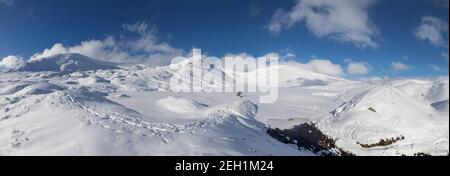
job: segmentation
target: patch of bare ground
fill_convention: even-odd
[[[400,137],[395,137],[388,139],[381,139],[379,142],[371,144],[364,144],[357,142],[357,144],[364,148],[368,149],[369,148],[379,147],[388,146],[393,144],[397,142],[405,139],[405,137],[403,136],[398,136]]]
[[[294,127],[294,128],[285,130],[275,129],[270,129],[266,132],[270,135],[281,142],[288,144],[293,144],[297,145],[299,149],[305,149],[311,151],[316,154],[324,156],[355,156],[353,153],[345,151],[335,145],[335,140],[329,137],[324,134],[317,128],[315,124],[311,123],[305,123]]]

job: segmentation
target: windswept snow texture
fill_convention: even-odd
[[[260,94],[243,92],[239,97],[234,93],[180,93],[172,92],[169,85],[171,78],[189,79],[189,67],[198,67],[216,77],[230,76],[230,72],[211,62],[205,60],[202,65],[194,65],[188,61],[179,63],[173,66],[155,67],[144,65],[121,65],[102,62],[77,54],[64,54],[27,62],[15,71],[0,74],[0,155],[292,155],[296,156],[317,155],[309,151],[300,150],[294,145],[284,144],[271,137],[267,132],[268,128],[289,129],[304,123],[314,123],[325,134],[336,140],[337,147],[358,155],[413,155],[417,153],[423,153],[435,155],[447,155],[449,151],[448,86],[448,78],[436,80],[397,80],[370,84],[332,77],[304,70],[292,65],[282,65],[237,74],[237,76],[249,78],[267,71],[279,71],[279,97],[277,102],[270,104],[262,104],[258,102]],[[402,139],[379,147],[380,140],[394,138]],[[204,84],[201,80],[193,80],[192,85],[197,86]],[[232,86],[232,81],[223,83],[227,86]]]

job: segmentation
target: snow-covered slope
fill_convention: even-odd
[[[232,86],[234,80],[238,84],[245,84],[254,85],[258,82],[251,82],[251,80],[256,81],[258,76],[267,75],[270,81],[274,80],[278,80],[277,84],[281,87],[293,87],[297,86],[306,87],[323,87],[333,85],[343,85],[355,82],[310,71],[295,65],[291,65],[287,63],[283,63],[265,68],[244,71],[242,70],[227,70],[221,62],[209,60],[205,58],[203,58],[196,61],[188,60],[182,61],[176,64],[172,65],[171,70],[173,76],[186,80],[192,74],[190,69],[195,68],[202,71],[203,73],[207,73],[211,76],[215,78],[215,80],[225,80],[224,84],[227,86]],[[202,85],[204,87],[208,84],[202,80],[193,80],[193,87]],[[219,86],[214,84],[209,86],[210,87]],[[247,81],[249,82],[242,82]]]
[[[250,73],[253,77],[263,72],[271,72],[278,71],[278,78],[280,86],[301,86],[305,87],[324,86],[328,86],[336,83],[341,84],[350,83],[351,81],[322,74],[306,70],[301,68],[294,65],[290,65],[282,63],[282,64],[264,69],[260,69]]]
[[[187,60],[171,66],[156,67],[145,65],[122,65],[102,62],[77,54],[64,54],[27,62],[15,71],[0,74],[0,155],[313,155],[310,151],[298,150],[297,146],[281,143],[266,133],[268,128],[288,129],[303,123],[312,122],[332,138],[337,139],[337,146],[359,155],[395,155],[406,154],[410,155],[420,152],[439,155],[448,153],[448,80],[400,80],[379,84],[368,84],[337,78],[305,70],[296,66],[284,64],[264,69],[238,73],[237,78],[248,78],[270,72],[279,72],[279,98],[274,104],[258,104],[260,93],[243,92],[239,97],[234,93],[182,93],[172,92],[170,88],[170,80],[174,78],[190,80],[190,68],[196,67],[216,78],[227,78],[226,86],[233,86],[233,76],[216,63],[206,60],[196,65]],[[381,147],[369,147],[385,138],[400,138],[392,144]],[[195,79],[191,85],[211,87],[218,86]]]
[[[445,101],[438,102],[431,104],[431,106],[441,113],[443,115],[448,117],[449,115],[449,100],[445,100]]]
[[[189,94],[169,93],[165,87],[173,73],[168,67],[133,66],[107,67],[102,62],[92,61],[80,55],[60,55],[30,62],[16,71],[0,75],[0,155],[312,155],[306,151],[298,151],[296,147],[280,143],[266,134],[267,126],[255,119],[259,106],[248,100],[234,99],[218,101],[213,104],[207,101],[199,102],[185,96]],[[126,103],[127,99],[138,104],[146,111]],[[148,104],[139,103],[139,98],[143,98]],[[88,67],[82,66],[87,63],[92,64]]]
[[[167,123],[159,123],[150,121],[150,117],[145,117],[141,114],[105,98],[100,94],[89,91],[83,88],[70,89],[41,96],[30,97],[26,100],[19,100],[20,106],[11,108],[9,112],[24,108],[29,109],[25,113],[12,117],[3,117],[0,124],[0,155],[7,155],[302,155],[295,148],[282,144],[265,134],[264,125],[254,120],[253,117],[256,112],[256,106],[250,102],[237,102],[229,107],[225,105],[221,108],[212,109],[202,117],[185,124]]]
[[[449,90],[449,82],[448,78],[442,78],[435,80],[400,80],[392,81],[391,85],[393,85],[398,89],[410,97],[422,102],[430,105],[443,114],[448,116],[448,112]]]
[[[446,80],[416,80],[412,79],[414,80],[401,80],[393,81],[389,84],[391,84],[395,87],[403,92],[407,95],[414,98],[428,102],[432,103],[447,100],[449,99],[449,83],[448,79]]]
[[[342,148],[358,155],[412,155],[420,153],[424,153],[436,155],[447,155],[449,148],[448,142],[449,132],[448,117],[443,116],[436,111],[433,107],[420,101],[410,97],[401,91],[391,86],[374,86],[363,90],[334,111],[326,118],[321,122],[319,127],[330,136],[337,139],[337,145]]]

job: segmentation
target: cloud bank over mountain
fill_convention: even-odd
[[[267,30],[273,34],[278,35],[284,30],[288,29],[299,23],[304,23],[311,33],[320,38],[326,38],[342,42],[350,43],[363,48],[369,47],[374,48],[378,46],[376,39],[379,34],[377,27],[372,22],[369,17],[368,12],[369,8],[375,4],[376,0],[335,0],[331,1],[327,0],[297,0],[294,6],[289,10],[278,9],[272,18],[272,21],[267,26]]]
[[[124,24],[123,28],[129,35],[120,37],[108,36],[104,39],[95,39],[84,41],[77,45],[71,46],[65,46],[60,43],[56,43],[51,47],[39,53],[34,54],[31,58],[32,60],[57,54],[72,53],[78,53],[97,59],[114,62],[125,63],[143,63],[155,65],[165,65],[169,64],[171,59],[183,54],[183,50],[172,47],[169,43],[158,40],[156,29],[152,28],[148,22],[139,22],[134,24]]]

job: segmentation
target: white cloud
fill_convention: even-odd
[[[149,27],[149,23],[143,22],[123,25],[124,29],[131,35],[118,37],[109,36],[102,40],[95,40],[84,41],[77,45],[66,47],[59,43],[56,44],[40,53],[34,54],[31,59],[46,57],[57,54],[69,53],[79,53],[96,59],[115,62],[126,63],[144,63],[154,65],[165,65],[169,64],[171,59],[175,57],[183,55],[183,50],[172,47],[169,43],[159,41],[156,35],[156,29]]]
[[[40,53],[37,53],[33,55],[30,59],[33,60],[40,58],[47,57],[58,54],[61,54],[69,52],[61,43],[56,43],[50,48],[46,49]]]
[[[0,4],[4,4],[8,6],[10,6],[14,5],[15,1],[13,0],[0,0]]]
[[[447,8],[448,10],[449,6],[449,0],[428,0],[436,6],[442,8]]]
[[[372,69],[371,65],[367,63],[359,62],[350,62],[347,68],[347,72],[350,74],[365,74],[369,73]]]
[[[429,16],[424,16],[426,17],[422,17],[421,23],[419,27],[416,28],[413,32],[414,35],[417,39],[427,41],[429,42],[433,45],[439,47],[448,47],[448,40],[445,38],[448,38],[448,22],[442,20],[438,18]]]
[[[275,57],[279,59],[279,62],[283,62],[287,61],[294,60],[296,59],[296,55],[292,53],[287,53],[284,55],[279,54],[281,53],[271,52],[272,53],[268,53],[260,57],[270,58],[268,57]],[[223,57],[239,57],[244,58],[257,59],[257,57],[255,57],[252,55],[248,53],[240,53],[236,54],[227,54]]]
[[[332,76],[341,77],[343,74],[343,70],[341,66],[337,64],[332,63],[330,60],[320,59],[315,59],[311,60],[307,63],[303,64],[299,63],[299,66],[307,70],[309,70],[315,72]]]
[[[444,69],[436,65],[432,64],[428,66],[431,70],[436,72],[440,72],[444,71]]]
[[[154,32],[154,29],[149,26],[149,23],[145,22],[136,22],[138,23],[130,24],[123,24],[122,27],[123,28],[131,32],[136,32],[140,34],[144,34],[150,31],[150,32]]]
[[[379,34],[378,30],[369,19],[368,8],[374,5],[376,0],[296,0],[296,4],[291,10],[287,11],[280,9],[279,8],[273,16],[271,23],[266,27],[272,34],[277,35],[283,30],[288,29],[300,22],[304,22],[309,30],[318,37],[325,37],[342,42],[352,43],[360,47],[377,47],[375,39]]]
[[[446,59],[444,60],[449,61],[449,53],[442,53],[441,55],[443,59]]]
[[[0,62],[0,70],[4,69],[9,70],[14,69],[18,67],[24,63],[23,59],[21,57],[17,56],[11,56],[13,55],[3,58]]]
[[[287,53],[286,55],[281,58],[281,59],[285,61],[288,60],[295,59],[297,56],[293,53]]]
[[[234,54],[228,53],[230,54],[226,54],[224,57],[224,58],[229,57],[235,57],[248,58],[252,58],[254,59],[255,57],[247,53],[242,53]]]
[[[345,63],[349,63],[353,62],[353,59],[349,58],[345,59],[344,60]]]
[[[411,69],[411,67],[403,63],[394,61],[395,62],[392,62],[391,66],[394,71],[402,71]]]
[[[260,14],[261,10],[260,6],[256,5],[258,4],[252,3],[250,6],[249,11],[250,17],[253,17],[251,18],[258,16]]]

